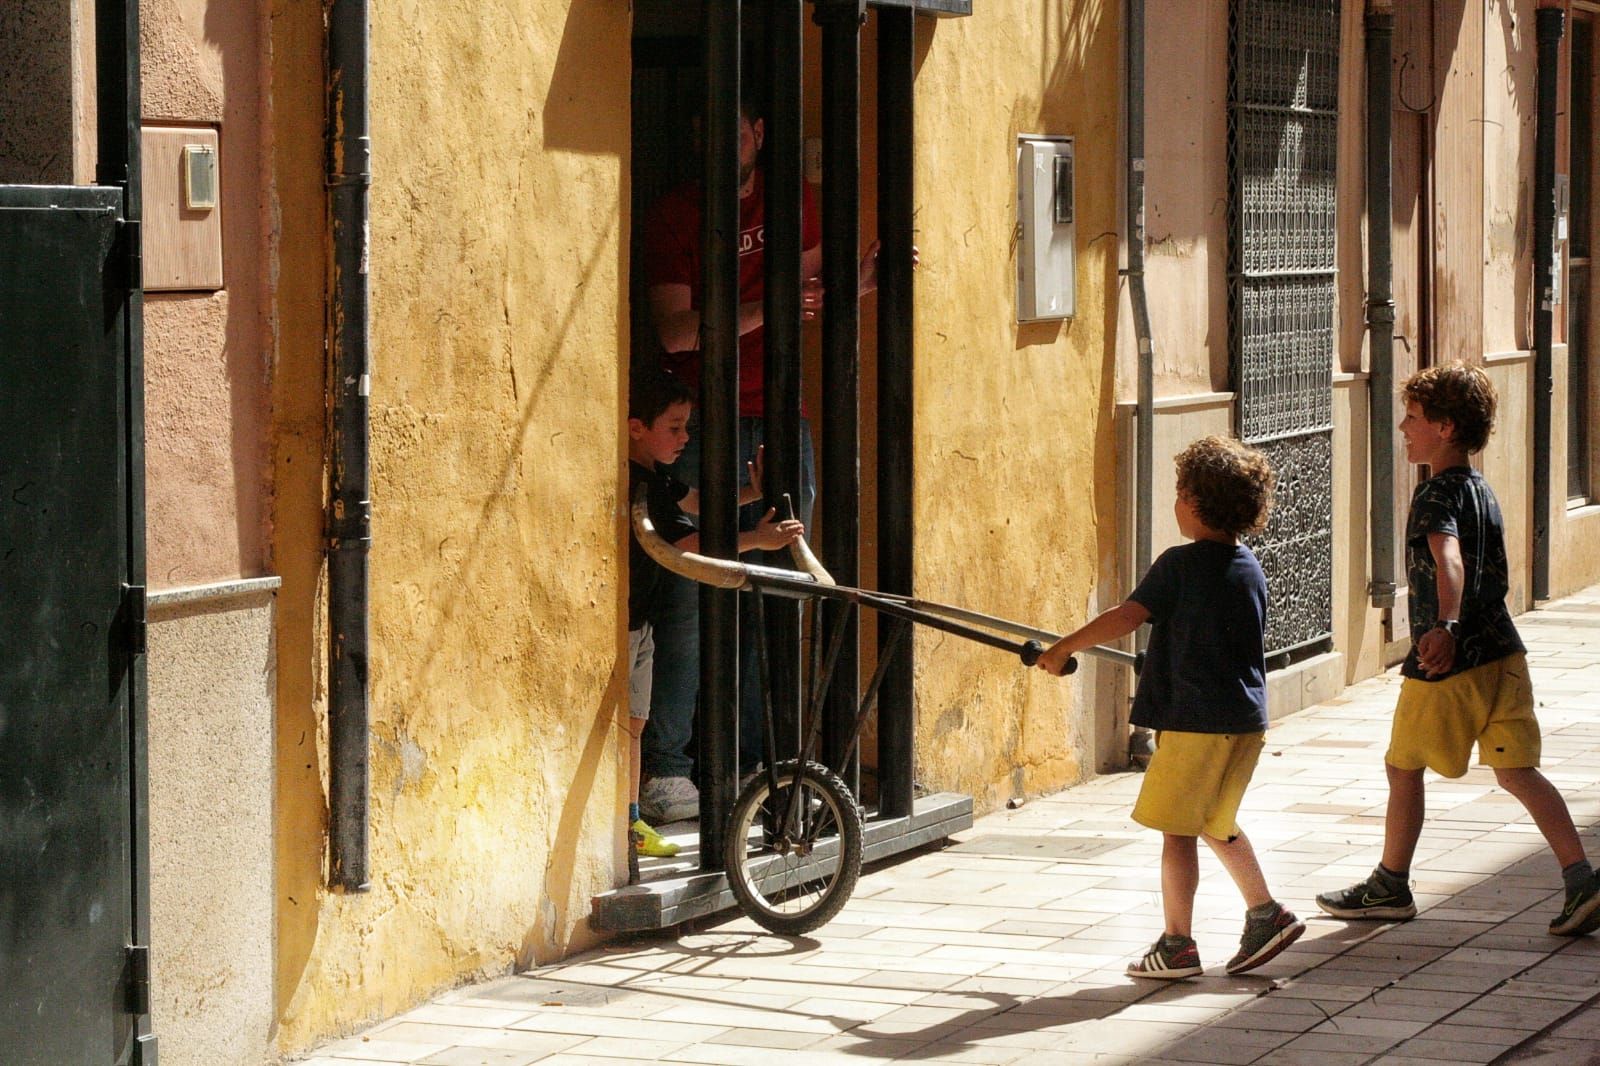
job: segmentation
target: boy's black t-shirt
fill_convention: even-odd
[[[1525,650],[1505,603],[1509,582],[1502,516],[1495,494],[1480,473],[1468,467],[1451,467],[1420,483],[1413,497],[1407,521],[1406,548],[1412,647],[1401,669],[1404,677],[1436,681]],[[1436,565],[1427,539],[1430,533],[1448,534],[1458,539],[1465,573],[1454,664],[1449,672],[1429,679],[1419,667],[1416,642],[1439,621],[1439,607]]]
[[[1149,609],[1152,630],[1144,664],[1140,672],[1131,718],[1134,725],[1155,729],[1217,734],[1264,732],[1268,723],[1265,684],[1264,638],[1267,604],[1266,580],[1257,560],[1248,547],[1201,540],[1169,549],[1159,557],[1129,599]]]
[[[639,484],[648,485],[648,513],[657,532],[669,543],[674,543],[697,531],[695,525],[678,505],[690,489],[660,466],[652,470],[630,459],[628,505],[629,509]],[[629,631],[636,630],[650,620],[654,612],[656,597],[664,570],[644,549],[633,534],[630,519]]]

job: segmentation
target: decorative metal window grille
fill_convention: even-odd
[[[1267,528],[1250,542],[1266,573],[1269,589],[1267,652],[1271,657],[1309,654],[1328,648],[1332,629],[1332,364],[1334,355],[1335,235],[1339,13],[1337,0],[1231,0],[1228,128],[1230,252],[1230,342],[1238,435],[1267,454],[1278,474],[1277,502]]]

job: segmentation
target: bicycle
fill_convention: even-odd
[[[849,765],[891,662],[915,623],[1016,654],[1030,668],[1058,636],[1019,623],[923,599],[838,585],[801,538],[792,545],[797,571],[687,553],[667,544],[653,529],[642,492],[631,505],[635,534],[646,551],[666,569],[705,584],[752,594],[755,606],[759,679],[764,698],[765,759],[760,770],[741,786],[732,808],[722,856],[728,884],[743,912],[770,932],[800,936],[829,922],[849,900],[861,873],[865,815],[845,781],[816,757],[822,740],[822,708],[849,626],[836,623],[824,653],[821,602],[843,602],[851,610],[867,607],[899,620],[880,649],[877,665],[864,693],[840,762]],[[805,740],[797,758],[777,760],[764,621],[766,595],[813,601],[810,682]],[[1087,652],[1136,667],[1139,661],[1132,653],[1097,646]],[[1064,672],[1072,673],[1078,665],[1073,658]]]

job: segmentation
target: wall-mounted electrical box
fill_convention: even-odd
[[[1075,256],[1074,151],[1073,138],[1023,134],[1018,138],[1017,155],[1018,209],[1017,272],[1017,317],[1019,322],[1061,319],[1075,315]]]
[[[173,127],[145,126],[142,141],[143,209],[143,276],[147,291],[214,291],[223,287],[218,129],[209,127]]]

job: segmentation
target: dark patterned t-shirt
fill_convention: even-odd
[[[656,530],[667,543],[672,544],[697,531],[692,521],[682,510],[678,503],[689,493],[689,487],[676,479],[663,467],[648,468],[629,458],[629,505],[640,484],[648,486],[648,513]],[[652,620],[659,605],[657,599],[665,571],[645,550],[633,533],[630,522],[629,630],[636,630]]]
[[[1467,467],[1451,467],[1420,483],[1413,497],[1407,521],[1406,544],[1412,648],[1401,669],[1405,677],[1435,681],[1525,650],[1505,604],[1509,584],[1502,515],[1492,489],[1478,472]],[[1431,533],[1447,534],[1459,540],[1464,576],[1455,660],[1449,673],[1428,679],[1420,667],[1415,643],[1439,620],[1436,564],[1427,539]]]

